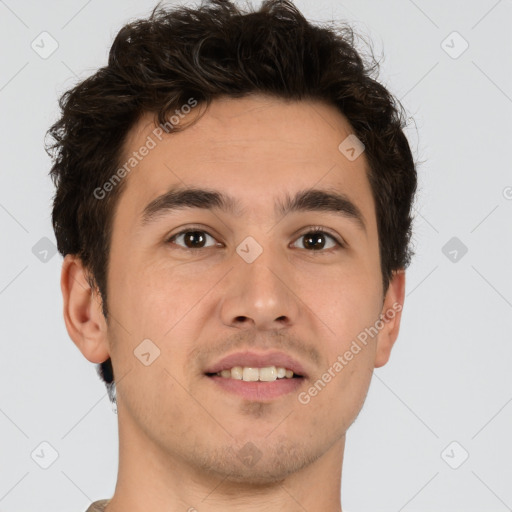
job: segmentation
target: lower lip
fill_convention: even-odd
[[[276,398],[288,394],[297,390],[303,384],[304,378],[284,378],[269,382],[256,381],[254,382],[248,382],[241,380],[226,378],[219,376],[210,376],[209,379],[226,391],[236,394],[248,400],[267,400]]]

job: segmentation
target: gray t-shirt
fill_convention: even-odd
[[[103,499],[103,500],[96,501],[92,503],[86,511],[87,512],[104,512],[104,510],[106,506],[109,502],[111,500],[107,499]]]

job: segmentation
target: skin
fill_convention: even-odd
[[[70,254],[64,258],[61,283],[66,327],[72,340],[90,362],[99,363],[111,356],[116,377],[119,430],[119,471],[115,492],[106,512],[231,511],[340,511],[341,473],[346,433],[364,403],[374,368],[385,365],[398,334],[401,314],[386,318],[378,334],[307,404],[300,403],[296,392],[267,401],[249,401],[221,390],[202,374],[206,366],[231,353],[244,349],[281,349],[298,359],[310,374],[299,391],[307,390],[349,347],[358,334],[404,299],[405,272],[395,273],[385,294],[382,288],[376,215],[364,154],[350,162],[337,147],[353,131],[345,118],[334,107],[311,101],[289,102],[257,94],[241,99],[216,99],[199,122],[160,141],[129,175],[114,218],[108,278],[108,306],[113,318],[107,323],[101,312],[99,294],[88,286],[80,260]],[[240,217],[212,210],[190,209],[170,213],[141,229],[140,213],[150,201],[176,184],[206,186],[237,196],[245,210]],[[347,194],[363,213],[366,234],[350,219],[323,212],[295,212],[276,219],[273,200],[312,186],[330,187]],[[346,247],[327,252],[335,243],[327,236],[323,251],[305,248],[303,236],[311,225],[321,226],[345,241]],[[125,146],[126,156],[141,147],[154,129],[153,117],[146,113],[131,130]],[[169,237],[192,224],[200,226],[208,235],[205,249],[184,250],[184,237],[168,243]],[[263,247],[262,255],[248,265],[234,249],[249,235]],[[134,355],[134,350],[147,337],[160,349],[160,356],[146,367]],[[251,467],[239,459],[239,451],[250,441],[260,457]],[[195,118],[198,106],[182,122]]]

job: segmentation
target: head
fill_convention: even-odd
[[[72,338],[89,360],[99,364],[99,374],[107,385],[117,382],[118,401],[127,419],[166,453],[192,460],[198,467],[221,466],[235,479],[256,478],[254,469],[235,464],[237,450],[250,441],[264,453],[258,475],[262,482],[281,477],[311,462],[343,435],[362,406],[374,367],[385,364],[397,335],[404,292],[404,271],[410,261],[411,211],[416,185],[415,164],[404,132],[405,120],[402,106],[373,76],[378,64],[358,54],[350,26],[322,27],[310,24],[290,2],[266,1],[257,12],[242,12],[228,1],[216,0],[195,8],[155,9],[150,17],[122,27],[111,48],[107,65],[63,95],[60,101],[62,116],[51,128],[48,150],[55,159],[50,173],[56,186],[52,219],[59,252],[66,257],[63,275],[66,324]],[[275,427],[276,402],[250,402],[216,392],[206,371],[221,356],[240,350],[282,349],[302,361],[310,388],[349,349],[362,331],[375,325],[385,315],[384,322],[353,357],[320,392],[302,394],[302,401],[281,398],[292,416],[268,439],[263,437]],[[356,159],[350,158],[343,143],[351,135],[364,150]],[[147,367],[134,354],[145,340],[144,350],[158,357]],[[308,432],[322,424],[325,431],[316,442],[303,442]],[[250,263],[237,248],[244,241],[246,250],[259,253]],[[170,199],[181,201],[179,209],[160,209]],[[250,429],[256,417],[264,425],[259,432]],[[333,212],[335,199],[317,190],[336,193],[338,213]],[[309,235],[311,226],[321,226],[323,234]],[[288,454],[289,465],[283,464],[283,452]],[[210,437],[200,430],[207,423]]]

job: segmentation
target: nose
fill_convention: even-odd
[[[257,259],[249,263],[235,255],[236,263],[232,271],[228,274],[220,310],[222,322],[226,325],[243,329],[248,328],[262,330],[280,329],[294,325],[300,313],[300,300],[294,292],[293,272],[285,265],[287,260],[285,255],[280,255],[266,248]]]

